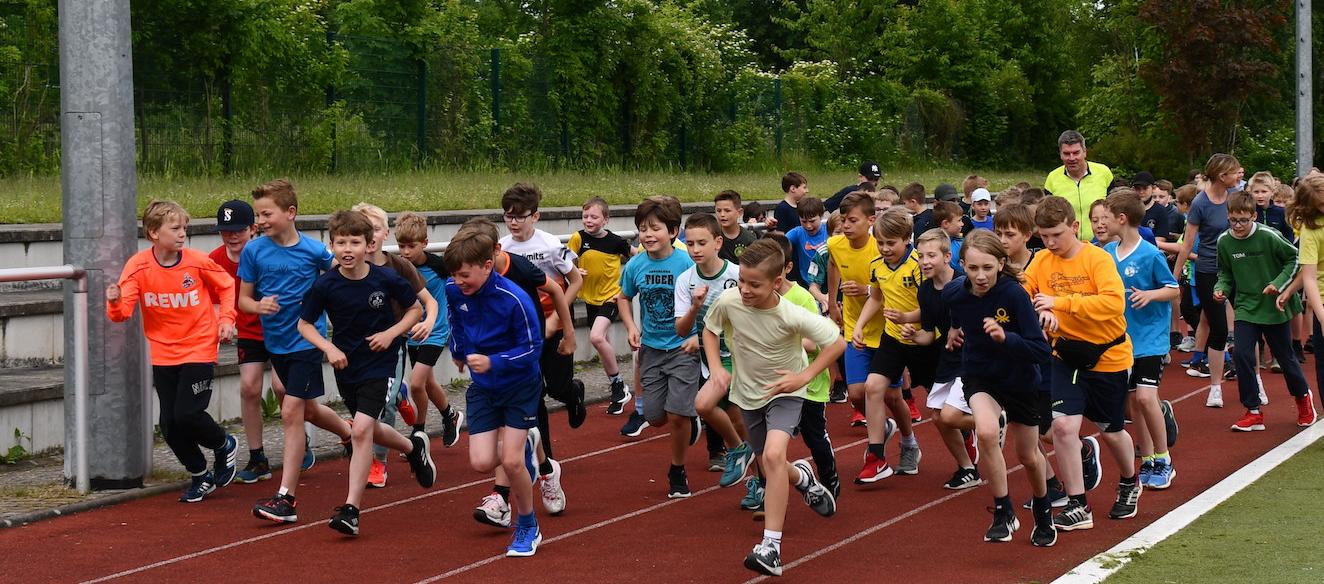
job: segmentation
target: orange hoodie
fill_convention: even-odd
[[[189,363],[216,363],[218,351],[218,329],[220,324],[235,324],[235,283],[227,272],[202,252],[187,248],[182,250],[179,262],[169,267],[160,266],[149,247],[133,256],[126,263],[118,283],[121,290],[120,301],[106,304],[107,315],[112,321],[123,322],[131,317],[137,304],[142,303],[144,332],[150,343],[152,365],[165,366]]]
[[[1056,298],[1053,313],[1058,320],[1058,331],[1049,334],[1051,338],[1062,337],[1099,344],[1104,344],[1126,334],[1124,290],[1121,278],[1109,253],[1086,242],[1072,259],[1064,259],[1045,249],[1038,252],[1027,269],[1025,287],[1031,297],[1040,292]],[[1126,370],[1133,365],[1132,346],[1129,337],[1125,341],[1108,349],[1093,370],[1099,372],[1114,372]]]

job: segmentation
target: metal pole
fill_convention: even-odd
[[[148,426],[142,412],[144,379],[142,371],[143,339],[139,321],[113,326],[103,312],[88,313],[85,306],[104,302],[104,283],[117,276],[126,259],[137,251],[135,149],[130,0],[58,0],[61,103],[61,180],[63,199],[63,249],[65,262],[86,268],[86,283],[65,286],[64,330],[76,332],[65,337],[65,403],[76,404],[65,412],[65,449],[70,458],[83,460],[89,468],[82,473],[66,464],[66,477],[94,489],[139,487],[144,482],[143,436],[135,430]],[[76,388],[80,375],[84,381],[86,434],[79,445]],[[85,322],[78,322],[79,304],[84,304]],[[87,349],[85,354],[78,353],[80,343]],[[79,331],[86,331],[86,338],[79,340]]]
[[[1303,176],[1309,172],[1313,166],[1314,144],[1313,132],[1312,41],[1311,16],[1311,0],[1297,0],[1296,21],[1297,43],[1296,52],[1297,85],[1296,132],[1297,176]]]
[[[91,491],[88,455],[88,380],[89,376],[88,355],[88,327],[89,323],[88,286],[86,274],[74,279],[73,301],[74,311],[73,341],[75,353],[74,382],[75,404],[75,442],[76,486],[79,493],[87,494]]]
[[[783,150],[783,146],[782,107],[782,80],[778,76],[774,81],[774,102],[775,124],[775,151],[777,159],[781,161]]]

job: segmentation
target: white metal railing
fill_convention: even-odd
[[[90,483],[88,457],[88,382],[89,374],[88,353],[89,316],[88,299],[88,284],[85,269],[72,265],[0,269],[0,282],[13,282],[64,279],[73,281],[73,294],[74,316],[73,324],[74,346],[74,363],[73,382],[75,397],[75,451],[74,455],[76,488],[83,494],[90,492]]]
[[[449,242],[442,242],[430,243],[424,250],[431,252],[444,252]],[[638,235],[637,231],[632,230],[628,231],[614,231],[612,232],[628,241],[633,241],[637,239]],[[756,232],[762,232],[766,230],[766,223],[742,223],[741,225]],[[382,248],[384,252],[391,253],[398,253],[399,249],[397,245],[387,245]],[[558,239],[563,243],[567,243],[572,235],[569,234],[558,235]]]

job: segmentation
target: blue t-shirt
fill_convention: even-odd
[[[333,255],[321,241],[300,232],[298,242],[288,247],[281,247],[268,237],[259,237],[245,246],[241,254],[238,275],[241,282],[253,283],[257,300],[269,296],[276,296],[279,309],[275,314],[261,316],[265,346],[270,353],[281,355],[315,348],[298,333],[297,323],[302,313],[301,306],[305,295],[323,271],[331,268]],[[315,323],[319,332],[326,335],[325,318],[318,318]]]
[[[674,295],[677,278],[694,264],[686,253],[671,248],[668,258],[656,260],[646,253],[638,254],[631,258],[623,270],[621,281],[622,294],[627,298],[639,297],[641,309],[641,341],[644,346],[659,350],[669,350],[679,347],[684,339],[675,333]]]
[[[1197,272],[1209,274],[1217,273],[1217,238],[1230,228],[1226,202],[1219,204],[1212,203],[1205,192],[1201,191],[1192,202],[1187,217],[1187,225],[1197,225],[1200,238],[1195,246],[1197,256],[1195,267]]]
[[[1138,229],[1140,236],[1142,240],[1151,244],[1157,246],[1157,241],[1153,230],[1144,226],[1140,226]],[[1091,241],[1092,244],[1099,245],[1099,241],[1097,237],[1094,237]]]
[[[1170,338],[1171,303],[1155,301],[1140,309],[1132,307],[1131,294],[1133,289],[1145,291],[1169,287],[1176,288],[1178,284],[1167,264],[1166,256],[1152,244],[1142,240],[1126,257],[1118,257],[1119,242],[1110,242],[1104,248],[1113,258],[1125,289],[1125,316],[1127,323],[1127,333],[1131,337],[1134,357],[1142,357],[1168,354]]]
[[[982,220],[976,219],[971,215],[970,220],[973,228],[980,228],[992,231],[994,230],[994,219],[991,213],[986,219]]]
[[[348,365],[334,373],[338,384],[349,384],[393,378],[403,337],[396,337],[389,348],[383,351],[373,351],[366,338],[389,329],[398,322],[391,301],[406,309],[418,303],[418,297],[411,286],[403,277],[391,270],[375,265],[369,265],[369,272],[361,279],[355,280],[348,278],[337,269],[322,274],[304,297],[300,319],[310,323],[323,319],[323,314],[328,315],[334,332],[330,340],[348,358]]]
[[[821,224],[816,234],[808,234],[803,227],[798,226],[788,231],[786,235],[794,252],[793,262],[797,273],[800,279],[798,281],[807,285],[812,282],[809,271],[812,263],[819,250],[824,247],[827,240],[827,229]]]
[[[951,259],[950,264],[954,269],[963,274],[963,268],[961,265],[960,251],[963,241],[961,238],[952,238],[950,242]]]
[[[435,320],[433,329],[429,337],[420,342],[411,338],[407,340],[409,346],[429,345],[434,346],[445,346],[448,340],[450,331],[449,320],[447,316],[448,304],[445,292],[447,275],[438,272],[434,264],[426,261],[424,264],[415,266],[419,274],[423,279],[427,290],[436,300],[438,304],[438,314]]]

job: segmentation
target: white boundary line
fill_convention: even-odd
[[[1082,563],[1055,580],[1053,584],[1081,584],[1101,582],[1124,566],[1135,556],[1176,533],[1324,436],[1324,423],[1318,423],[1305,429],[1143,529],[1106,551]]]

